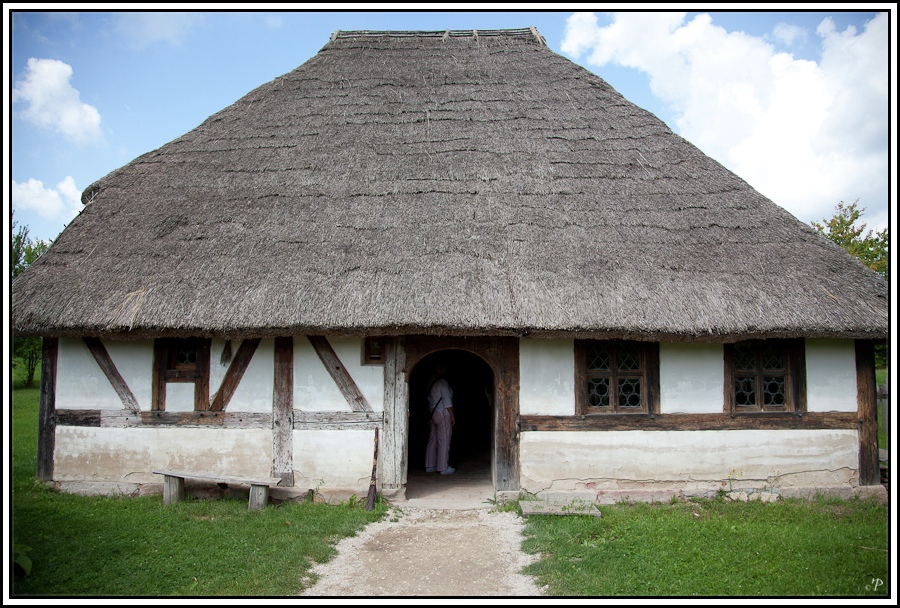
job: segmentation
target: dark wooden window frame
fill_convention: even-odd
[[[209,385],[210,355],[210,340],[202,338],[161,338],[154,341],[154,353],[152,393],[152,411],[165,411],[166,385],[173,382],[194,384],[194,411],[206,411],[210,408]],[[192,364],[178,363],[175,358],[178,350],[185,347],[196,348],[196,362]]]
[[[575,360],[576,414],[582,416],[597,415],[602,416],[650,414],[654,415],[659,413],[659,343],[618,340],[575,340]],[[624,346],[637,348],[641,358],[641,373],[628,372],[629,377],[639,376],[642,381],[641,407],[624,411],[619,411],[614,399],[615,389],[611,395],[611,405],[608,409],[589,406],[588,382],[595,374],[589,371],[587,359],[589,349],[592,344],[604,344],[617,351]],[[606,376],[611,378],[611,386],[616,384],[617,374],[613,372]]]
[[[364,338],[362,362],[363,365],[384,365],[385,357],[385,350],[386,338],[382,336],[368,336]]]
[[[725,396],[725,411],[729,414],[757,413],[762,414],[778,412],[806,412],[806,373],[804,339],[779,339],[777,340],[752,340],[743,342],[752,345],[757,362],[756,372],[753,376],[735,369],[735,343],[724,344]],[[784,375],[785,405],[776,406],[763,404],[763,377],[767,372],[759,363],[761,356],[761,349],[765,346],[774,346],[782,349],[785,367],[783,371],[769,371],[770,375]],[[740,376],[756,378],[756,404],[751,406],[737,404],[735,396],[735,381]]]

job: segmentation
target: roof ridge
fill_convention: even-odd
[[[532,38],[537,44],[546,45],[545,40],[534,26],[523,28],[489,29],[454,30],[336,30],[332,35],[330,41],[332,42],[338,39],[369,37],[383,37],[406,38],[414,37],[427,38],[441,38],[470,37],[474,38],[499,36],[508,37]]]

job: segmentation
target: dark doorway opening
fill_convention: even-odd
[[[439,361],[447,366],[447,378],[453,391],[454,411],[456,423],[453,429],[449,459],[450,465],[466,476],[475,475],[490,479],[494,431],[494,383],[493,372],[486,362],[472,353],[461,350],[444,350],[426,356],[416,366],[410,375],[409,388],[409,482],[413,482],[414,474],[425,470],[425,454],[429,433],[429,414],[426,397],[427,385]]]

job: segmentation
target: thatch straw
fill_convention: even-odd
[[[104,177],[85,191],[86,207],[40,260],[13,282],[14,331],[40,335],[104,335],[124,337],[195,335],[242,337],[299,334],[438,334],[626,337],[649,340],[730,340],[752,336],[885,338],[888,325],[887,287],[881,278],[673,132],[659,119],[624,99],[603,80],[548,49],[530,28],[505,32],[340,32],[303,66],[255,90],[183,136]]]

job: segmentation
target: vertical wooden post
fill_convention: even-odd
[[[154,351],[153,370],[151,392],[151,411],[164,411],[166,399],[166,371],[168,351],[167,340],[163,339],[156,339],[154,342]]]
[[[495,442],[493,475],[494,488],[498,491],[511,491],[519,489],[519,438],[518,425],[519,403],[519,343],[517,338],[505,339],[499,338],[491,341],[491,360],[496,362]]]
[[[249,510],[264,510],[268,502],[268,486],[264,485],[251,485],[249,496],[248,506]]]
[[[383,425],[381,459],[381,480],[383,489],[399,489],[407,483],[408,408],[408,387],[404,372],[406,361],[405,337],[399,336],[385,339],[384,362]]]
[[[210,403],[210,391],[209,380],[211,339],[203,339],[198,341],[197,348],[197,358],[196,377],[194,383],[194,407],[195,411],[201,411],[208,410]]]
[[[859,427],[859,484],[865,486],[880,485],[880,469],[878,455],[877,409],[876,385],[874,361],[874,343],[869,340],[856,340],[855,345],[857,376],[857,392]]]
[[[293,337],[275,337],[274,369],[273,420],[273,476],[282,478],[281,486],[290,487],[294,485],[292,462],[293,446]]]
[[[46,481],[52,480],[54,468],[55,428],[56,420],[55,405],[58,352],[58,338],[44,338],[42,342],[42,358],[38,437],[37,448],[36,479]]]
[[[163,496],[165,505],[172,504],[184,500],[185,494],[185,489],[184,478],[175,476],[165,475],[164,478],[164,491]]]

